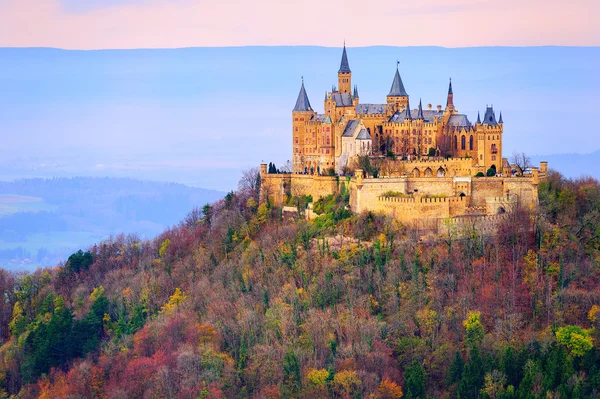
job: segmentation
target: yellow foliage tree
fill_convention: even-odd
[[[327,370],[323,369],[317,369],[311,368],[310,370],[309,368],[307,375],[307,379],[309,383],[316,386],[325,384],[329,376],[329,372]]]
[[[168,302],[161,308],[161,313],[168,315],[172,314],[176,310],[178,310],[179,306],[187,299],[187,295],[184,294],[178,286],[175,290],[174,294],[170,297]]]

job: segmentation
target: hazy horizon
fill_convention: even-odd
[[[321,113],[324,93],[336,83],[341,51],[337,48],[305,46],[289,47],[254,46],[250,47],[83,51],[48,49],[0,49],[0,124],[4,139],[0,152],[0,179],[35,177],[106,176],[177,182],[193,186],[228,191],[235,188],[241,171],[264,162],[285,163],[291,156],[291,110],[296,100],[302,75],[313,107]],[[358,85],[361,103],[383,103],[389,90],[398,59],[402,77],[414,108],[422,98],[424,104],[445,104],[448,78],[452,77],[456,107],[473,121],[492,103],[497,113],[502,111],[505,124],[503,155],[508,158],[514,149],[535,155],[594,152],[600,148],[589,122],[600,108],[599,90],[600,47],[488,47],[453,49],[438,47],[377,47],[347,48],[354,84]],[[561,122],[566,112],[568,123]],[[578,140],[564,140],[575,135]]]

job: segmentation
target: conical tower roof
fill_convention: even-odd
[[[348,60],[347,55],[345,43],[344,44],[342,56],[340,67],[338,73],[350,73],[351,71],[350,69]]]
[[[409,102],[407,100],[406,115],[406,119],[412,119],[411,113],[410,106]]]
[[[398,68],[397,68],[391,88],[389,93],[388,96],[408,96],[408,95],[405,89],[401,78],[399,72]]]
[[[481,124],[480,114],[478,111],[477,123],[480,124]]]
[[[312,108],[309,101],[304,85],[304,81],[302,79],[302,83],[298,97],[294,108],[293,111],[312,111]]]
[[[353,97],[358,98],[359,96],[357,87],[355,84]]]
[[[499,117],[498,123],[503,123],[502,112],[500,112]]]

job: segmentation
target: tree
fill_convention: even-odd
[[[556,334],[557,342],[561,345],[566,346],[574,357],[580,357],[593,348],[592,338],[590,337],[588,333],[578,326],[570,325],[558,329],[555,334]]]
[[[289,349],[285,356],[283,364],[283,381],[281,389],[281,394],[282,398],[295,398],[297,395],[301,387],[301,376],[300,365],[295,353],[292,349]]]
[[[465,327],[466,335],[465,341],[472,347],[479,344],[483,338],[485,333],[484,328],[481,322],[481,313],[478,311],[469,311],[467,318],[463,322],[463,326]]]
[[[244,170],[242,173],[242,177],[238,183],[238,193],[243,196],[248,197],[253,197],[258,203],[259,199],[260,189],[261,183],[260,172],[259,168],[256,167]]]
[[[413,399],[422,398],[426,398],[426,391],[427,381],[424,369],[420,362],[415,361],[405,370],[404,377],[406,398]]]
[[[518,174],[522,175],[526,169],[530,168],[532,165],[531,158],[528,156],[523,152],[519,152],[515,151],[512,155],[510,162],[516,166],[517,168]]]

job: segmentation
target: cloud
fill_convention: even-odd
[[[417,2],[385,0],[375,3],[356,0],[311,1],[263,0],[248,1],[224,0],[217,2],[182,0],[173,1],[161,0],[0,0],[0,46],[42,46],[75,49],[126,48],[167,48],[197,46],[267,45],[314,45],[337,46],[345,39],[350,46],[386,45],[438,45],[450,47],[493,45],[600,45],[600,25],[594,23],[592,16],[600,14],[600,2],[593,0],[574,1],[567,7],[559,0],[457,0],[451,3],[440,0],[424,0]]]

